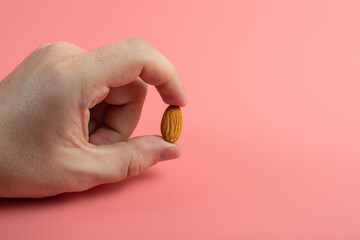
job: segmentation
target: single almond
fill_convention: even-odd
[[[165,141],[172,143],[176,142],[179,138],[181,133],[182,127],[182,113],[180,107],[172,105],[171,105],[169,106],[168,106],[163,115],[161,123],[161,132],[163,137]]]

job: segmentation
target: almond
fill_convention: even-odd
[[[161,123],[161,132],[163,137],[165,141],[172,143],[176,142],[179,138],[181,133],[182,127],[182,113],[180,107],[172,105],[171,105],[169,106],[168,106],[163,115]]]

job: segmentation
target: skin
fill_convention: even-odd
[[[41,45],[4,79],[0,83],[0,197],[38,198],[57,195],[61,193],[83,191],[101,184],[121,181],[126,178],[136,176],[159,161],[180,157],[179,145],[167,143],[160,136],[142,136],[129,139],[139,120],[148,84],[155,86],[165,103],[184,107],[187,103],[182,83],[175,68],[168,59],[161,54],[145,40],[140,38],[132,38],[126,40],[110,44],[88,52],[68,42],[59,42]]]

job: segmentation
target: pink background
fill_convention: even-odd
[[[360,1],[226,1],[186,1],[146,0],[134,1],[105,0],[99,1],[49,0],[17,1],[0,1],[0,79],[6,76],[17,64],[42,43],[64,40],[72,42],[86,49],[93,49],[102,45],[134,36],[144,37],[173,61],[182,76],[189,99],[189,105],[183,109],[184,125],[180,143],[183,153],[179,160],[160,163],[140,176],[120,183],[101,186],[82,193],[64,194],[54,198],[39,200],[12,200],[0,199],[0,234],[2,239],[320,239],[360,239],[360,31]],[[135,135],[160,133],[159,125],[162,113],[166,106],[152,88],[145,104],[144,114]]]

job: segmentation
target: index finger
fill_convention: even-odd
[[[172,105],[185,106],[187,101],[182,82],[176,69],[170,61],[153,47],[145,40],[139,38],[132,38],[124,41],[116,42],[82,54],[75,56],[70,60],[73,67],[72,74],[80,79],[82,87],[85,92],[85,96],[92,96],[95,98],[101,98],[106,97],[110,87],[117,87],[125,85],[135,80],[139,76],[147,83],[156,87],[164,102]],[[95,99],[88,99],[90,103]]]

